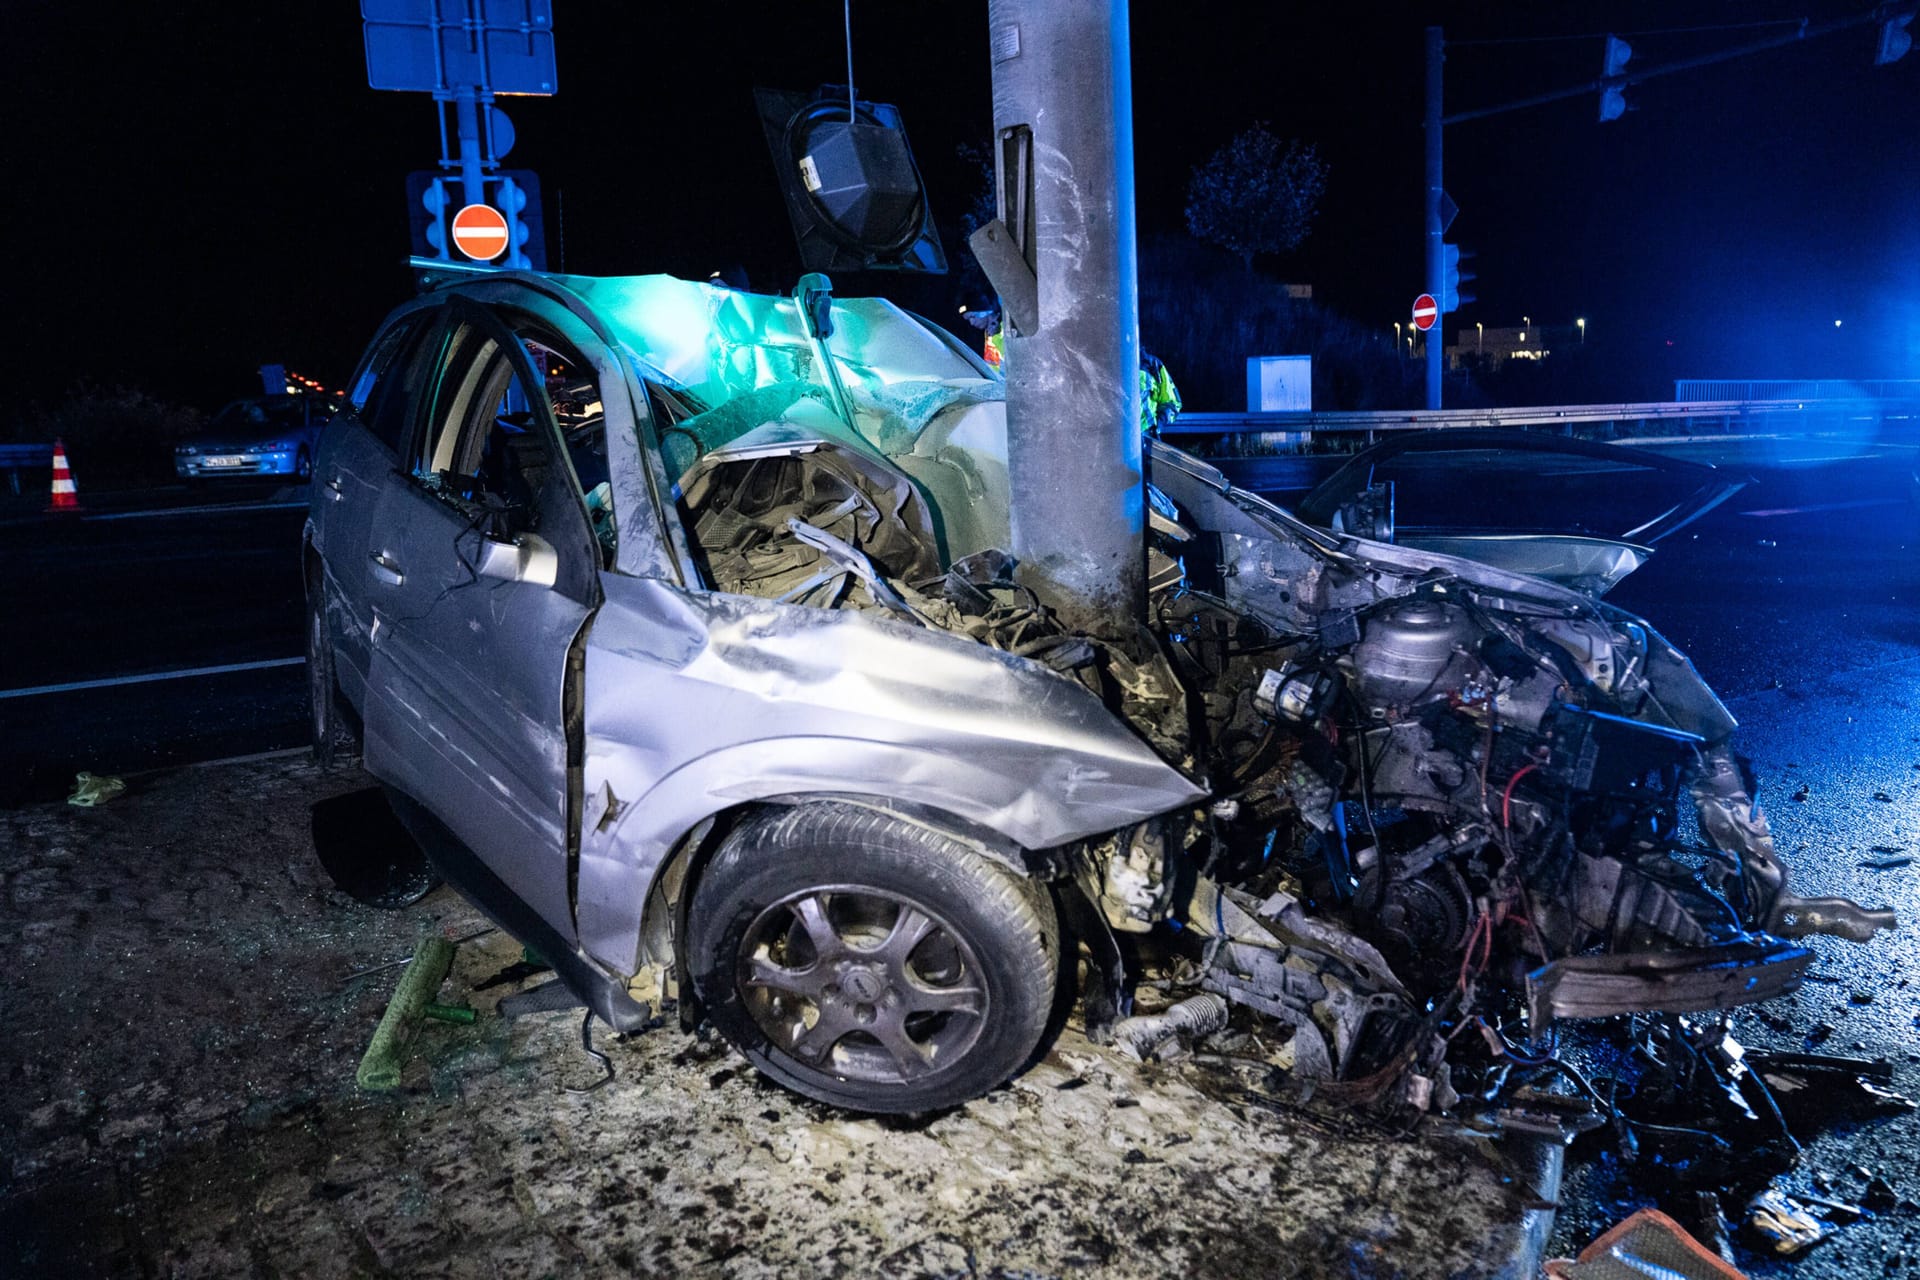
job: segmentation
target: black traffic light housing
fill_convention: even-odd
[[[1459,245],[1443,243],[1441,295],[1438,301],[1442,314],[1456,311],[1461,305],[1477,301],[1476,295],[1462,291],[1461,286],[1477,278],[1476,273],[1463,268],[1463,259],[1469,264],[1475,256],[1473,250],[1463,250]]]
[[[1631,45],[1610,33],[1605,39],[1602,80],[1612,81],[1621,75],[1632,56]],[[1624,84],[1607,84],[1602,87],[1598,112],[1599,122],[1616,120],[1628,110]]]
[[[847,87],[827,85],[810,94],[756,89],[755,100],[806,271],[889,270],[941,274],[948,264],[935,229],[925,189],[897,109],[887,104],[851,100]]]
[[[1915,12],[1891,16],[1882,22],[1879,29],[1875,65],[1888,65],[1902,58],[1912,48],[1913,36],[1909,28],[1915,20]]]

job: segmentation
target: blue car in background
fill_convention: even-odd
[[[202,434],[175,447],[176,473],[191,483],[217,478],[279,476],[302,484],[311,478],[314,446],[321,429],[332,416],[334,406],[316,397],[291,394],[235,400],[220,411]]]

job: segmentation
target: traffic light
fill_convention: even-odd
[[[811,94],[755,89],[756,104],[805,270],[833,274],[854,269],[944,274],[949,268],[898,108],[869,100],[851,101],[847,86],[821,86]]]
[[[548,269],[545,248],[542,195],[537,174],[532,170],[502,169],[486,177],[491,203],[507,218],[509,230],[509,248],[499,265],[544,272]]]
[[[1910,12],[1904,15],[1890,18],[1881,23],[1875,65],[1887,65],[1903,57],[1912,48],[1913,36],[1906,28],[1913,23],[1916,15]]]
[[[1473,293],[1461,293],[1461,285],[1477,278],[1474,272],[1462,269],[1463,257],[1470,263],[1474,255],[1472,251],[1463,251],[1459,245],[1443,244],[1441,294],[1439,301],[1442,314],[1458,310],[1462,304],[1477,301]]]
[[[495,206],[506,217],[508,225],[508,249],[503,265],[513,269],[528,269],[531,264],[526,249],[529,239],[529,229],[522,216],[528,204],[528,194],[512,177],[502,176],[495,195]]]
[[[406,187],[411,223],[411,251],[414,256],[447,260],[452,257],[448,250],[447,223],[449,213],[447,193],[440,173],[430,170],[409,172]]]
[[[1631,45],[1612,35],[1607,35],[1604,50],[1602,80],[1613,80],[1621,75],[1632,56]],[[1625,85],[1603,85],[1599,103],[1598,119],[1601,123],[1617,119],[1627,111]]]

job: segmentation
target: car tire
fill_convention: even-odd
[[[296,483],[307,483],[311,481],[312,475],[312,461],[308,450],[302,446],[296,456],[293,478]]]
[[[693,988],[715,1027],[760,1071],[798,1094],[851,1110],[893,1115],[955,1106],[989,1091],[1025,1067],[1049,1025],[1060,969],[1059,928],[1046,888],[937,831],[855,804],[821,802],[767,812],[733,830],[701,873],[690,903],[685,957]]]
[[[323,582],[314,582],[310,592],[307,631],[307,669],[309,690],[311,742],[314,761],[322,768],[333,768],[340,751],[354,748],[354,735],[341,705],[330,638],[327,632],[325,616],[325,587]]]

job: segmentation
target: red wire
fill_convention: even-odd
[[[1470,967],[1476,971],[1491,957],[1493,938],[1492,922],[1487,915],[1483,914],[1476,917],[1468,938],[1459,971],[1457,985],[1463,993],[1466,989],[1468,974]],[[1474,964],[1474,955],[1484,936],[1486,956],[1478,964]]]
[[[1512,775],[1504,788],[1502,798],[1502,814],[1503,826],[1506,830],[1511,831],[1511,799],[1516,785],[1520,779],[1538,767],[1537,762],[1524,765]]]

